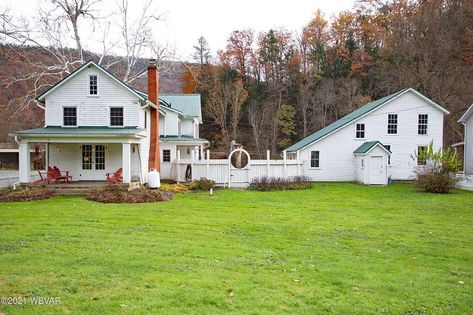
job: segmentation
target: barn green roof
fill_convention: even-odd
[[[196,142],[208,142],[208,140],[200,138],[196,138],[191,136],[182,135],[180,136],[176,135],[164,136],[161,135],[160,137],[160,141],[176,141],[183,142],[187,141]]]
[[[365,142],[352,153],[357,154],[364,154],[368,152],[374,147],[377,145],[379,145],[383,148],[390,153],[392,153],[379,141],[368,141],[366,142]]]
[[[295,152],[300,150],[314,142],[319,140],[329,134],[341,128],[364,115],[379,107],[390,100],[407,90],[408,89],[404,89],[397,92],[372,102],[368,103],[331,124],[324,128],[316,132],[294,144],[285,150],[288,152]]]

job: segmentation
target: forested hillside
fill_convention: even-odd
[[[184,76],[184,88],[188,91],[198,91],[205,96],[205,117],[221,132],[209,132],[206,136],[214,139],[213,145],[227,147],[230,140],[235,138],[263,156],[266,149],[271,149],[273,154],[371,100],[379,98],[407,87],[413,87],[451,112],[445,123],[445,146],[462,140],[463,126],[456,121],[473,101],[473,1],[432,0],[426,1],[369,1],[358,1],[352,11],[341,13],[330,21],[318,10],[300,33],[293,33],[284,29],[281,20],[281,28],[257,34],[251,30],[246,29],[233,32],[228,39],[226,49],[218,52],[218,62],[214,65],[203,62],[203,66]],[[205,40],[201,39],[196,50],[197,55],[207,52]]]
[[[473,2],[465,0],[395,1],[359,0],[352,10],[329,18],[318,10],[299,33],[284,29],[284,20],[279,28],[257,33],[250,29],[237,30],[230,34],[225,50],[213,52],[203,36],[196,44],[195,64],[171,62],[161,81],[161,92],[201,93],[203,97],[204,121],[202,136],[209,139],[213,148],[226,151],[232,139],[241,143],[255,155],[263,156],[268,148],[274,156],[290,144],[323,127],[365,103],[407,87],[413,87],[451,112],[445,123],[445,146],[462,140],[463,126],[456,121],[473,101]],[[53,65],[57,62],[43,48],[10,46],[0,46],[1,81],[0,104],[9,104],[0,108],[2,117],[7,117],[7,123],[0,126],[0,142],[6,141],[8,131],[41,125],[42,112],[35,109],[28,93],[32,88],[45,89],[54,78],[59,79],[68,73],[61,70],[56,76],[41,77],[33,76],[36,80],[22,80],[12,83],[10,79],[36,72],[37,63]],[[109,70],[123,78],[131,67],[126,58],[110,57]],[[138,58],[132,65],[132,72],[140,74],[146,67],[146,59]],[[128,82],[133,86],[145,91],[145,75]],[[82,59],[98,59],[102,56],[88,53]],[[20,106],[26,102],[28,107]]]

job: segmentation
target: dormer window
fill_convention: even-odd
[[[123,126],[124,124],[124,122],[123,107],[111,107],[110,110],[110,126]]]
[[[96,75],[89,75],[89,95],[98,95],[98,76]]]
[[[75,107],[63,107],[63,125],[66,126],[77,126],[77,108]]]

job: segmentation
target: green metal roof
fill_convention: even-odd
[[[70,127],[50,126],[46,126],[48,127],[34,129],[17,131],[12,135],[27,136],[46,136],[50,135],[65,136],[125,136],[132,136],[144,130],[134,127],[114,127],[116,128],[108,127]]]
[[[357,154],[364,154],[371,150],[374,146],[379,145],[383,148],[390,153],[392,153],[379,141],[369,141],[365,142],[352,153]]]
[[[163,105],[170,107],[170,108],[182,113],[186,116],[191,117],[198,118],[200,122],[202,121],[201,104],[201,94],[174,94],[160,93],[159,98]],[[148,96],[146,93],[139,91],[135,89],[136,92],[148,100]]]
[[[208,142],[208,140],[200,138],[195,138],[190,136],[182,135],[181,136],[175,135],[171,135],[169,136],[160,136],[160,141],[176,141],[181,142],[179,141],[186,142],[184,141],[190,142],[188,141],[199,142]]]
[[[406,91],[408,89],[404,89],[397,92],[387,96],[375,101],[368,103],[331,124],[324,128],[316,132],[294,144],[285,150],[288,152],[294,152],[298,151],[316,141],[350,123],[360,117],[366,114],[382,105],[388,101]]]

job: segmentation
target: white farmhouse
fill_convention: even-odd
[[[20,151],[19,171],[21,183],[30,183],[30,166],[29,147],[30,143],[46,143],[46,166],[56,166],[62,171],[68,171],[73,181],[104,181],[107,173],[112,173],[122,168],[124,184],[136,179],[146,184],[148,171],[152,169],[161,170],[161,178],[170,177],[171,163],[179,150],[182,157],[191,156],[198,157],[207,141],[199,138],[199,126],[202,122],[201,113],[200,95],[163,94],[159,96],[159,79],[154,60],[150,60],[148,71],[148,94],[138,91],[128,86],[92,60],[86,63],[37,98],[38,105],[45,110],[45,124],[44,128],[19,131],[13,134],[19,143]]]
[[[315,181],[357,181],[368,184],[387,184],[389,176],[394,180],[408,180],[414,178],[416,165],[424,163],[414,159],[415,153],[429,145],[433,141],[435,150],[443,147],[443,129],[444,115],[449,114],[448,111],[413,89],[408,88],[367,104],[320,130],[289,147],[286,151],[294,157],[303,160],[303,174]]]
[[[469,108],[460,119],[459,122],[464,123],[464,173],[468,175],[473,175],[473,114],[473,104]]]

